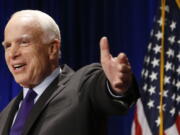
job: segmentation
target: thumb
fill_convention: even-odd
[[[120,53],[117,57],[117,59],[119,63],[123,63],[128,64],[129,63],[128,58],[125,53]]]
[[[100,52],[101,62],[104,61],[109,60],[111,57],[111,55],[109,51],[109,45],[107,37],[102,37],[100,41]]]

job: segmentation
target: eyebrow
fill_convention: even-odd
[[[18,41],[24,39],[29,39],[29,37],[27,36],[23,36],[16,39],[16,41]],[[2,44],[4,47],[6,43],[9,43],[5,41],[4,41],[3,40],[1,44]]]

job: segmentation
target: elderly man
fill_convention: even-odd
[[[0,134],[3,135],[93,135],[97,134],[95,121],[98,116],[102,117],[117,114],[124,114],[132,104],[136,101],[139,96],[136,83],[132,75],[131,68],[128,59],[124,53],[120,53],[117,57],[112,57],[109,51],[107,38],[103,37],[100,42],[101,58],[101,64],[93,64],[86,66],[75,72],[69,67],[67,65],[59,66],[59,62],[61,43],[60,31],[54,20],[48,15],[40,11],[30,10],[23,10],[13,14],[6,26],[4,33],[4,39],[3,44],[5,51],[5,57],[8,67],[17,83],[21,85],[23,88],[22,92],[10,102],[8,106],[0,113]]]

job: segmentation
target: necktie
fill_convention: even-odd
[[[21,135],[21,134],[23,130],[23,128],[27,119],[28,115],[32,108],[34,104],[34,100],[37,95],[36,92],[35,92],[31,89],[29,89],[27,94],[23,101],[22,100],[22,104],[20,108],[15,121],[10,131],[10,134],[8,135]]]

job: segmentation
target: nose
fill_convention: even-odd
[[[17,44],[12,44],[7,53],[7,54],[11,59],[15,59],[20,56],[20,52],[19,48]]]

